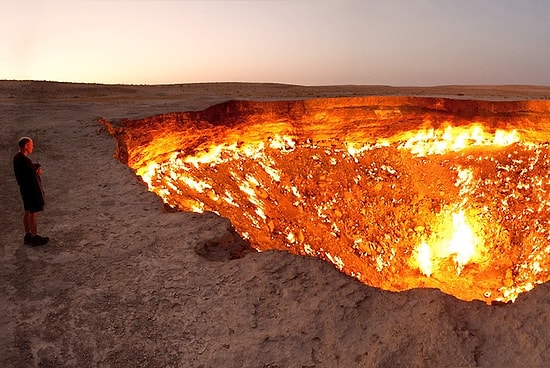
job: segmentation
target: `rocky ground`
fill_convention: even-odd
[[[449,367],[460,366],[545,367],[550,363],[550,286],[548,282],[519,297],[513,305],[489,306],[482,302],[464,302],[432,289],[418,289],[397,293],[371,288],[341,273],[324,261],[274,251],[254,253],[232,261],[204,255],[211,245],[235,239],[228,221],[212,214],[166,213],[159,198],[147,191],[131,170],[112,157],[116,144],[99,123],[98,119],[138,118],[166,112],[196,110],[230,99],[286,99],[369,95],[414,95],[485,99],[550,99],[550,88],[533,86],[404,88],[377,86],[306,87],[270,84],[227,83],[154,86],[118,86],[2,81],[0,85],[0,147],[3,158],[0,162],[0,199],[3,224],[0,232],[1,252],[1,367],[289,367],[416,366]],[[32,158],[42,164],[47,207],[39,217],[39,233],[52,237],[49,245],[34,248],[22,245],[21,202],[10,162],[17,149],[17,139],[27,134],[36,140]]]

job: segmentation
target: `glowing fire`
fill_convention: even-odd
[[[518,295],[549,279],[550,226],[550,176],[550,156],[547,143],[526,141],[517,130],[485,129],[483,123],[455,126],[444,124],[436,129],[429,127],[381,138],[363,137],[351,134],[343,138],[322,138],[313,134],[297,134],[287,123],[273,122],[225,130],[225,139],[207,141],[190,151],[183,149],[166,152],[167,137],[159,137],[147,145],[147,159],[128,161],[145,183],[170,206],[193,211],[212,211],[229,218],[239,233],[258,249],[283,249],[296,253],[324,258],[341,270],[370,285],[392,290],[402,290],[417,287],[435,287],[465,300],[514,301]],[[185,135],[179,135],[170,146],[185,143]]]
[[[508,132],[498,128],[493,134],[485,132],[481,123],[475,123],[466,127],[454,127],[449,125],[445,128],[441,129],[427,129],[414,133],[408,132],[397,138],[397,140],[404,141],[400,147],[408,150],[414,155],[423,157],[430,155],[461,151],[467,148],[480,147],[501,147],[510,145],[519,141],[519,136],[516,130]]]
[[[419,268],[422,273],[429,277],[433,272],[434,265],[437,264],[436,259],[445,259],[452,258],[456,267],[457,275],[459,275],[464,266],[474,259],[475,256],[480,253],[480,248],[481,244],[472,227],[468,224],[464,210],[460,210],[450,214],[441,224],[439,232],[436,238],[430,241],[424,240],[415,248],[416,255],[413,259],[412,264]]]

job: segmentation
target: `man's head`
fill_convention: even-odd
[[[34,146],[33,141],[30,137],[23,137],[19,139],[18,143],[20,151],[21,152],[24,154],[32,153],[33,149]]]

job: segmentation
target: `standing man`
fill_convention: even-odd
[[[37,234],[37,222],[38,212],[43,211],[45,203],[44,198],[44,192],[42,187],[40,175],[42,174],[42,169],[39,164],[35,164],[26,156],[33,152],[34,144],[32,139],[28,137],[21,137],[18,143],[19,147],[19,152],[14,156],[13,163],[14,171],[16,179],[19,185],[24,207],[24,212],[23,221],[25,233],[24,240],[24,244],[28,244],[32,246],[44,245],[49,241],[49,237],[42,237]]]

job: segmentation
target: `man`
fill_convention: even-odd
[[[23,223],[25,232],[24,243],[33,246],[44,245],[49,241],[49,237],[42,237],[37,234],[37,222],[38,212],[43,211],[45,203],[43,190],[40,176],[42,173],[42,169],[39,164],[34,164],[27,156],[33,152],[34,144],[32,139],[28,137],[22,137],[19,141],[19,152],[14,156],[13,163],[14,171],[16,179],[19,185],[24,207]]]

